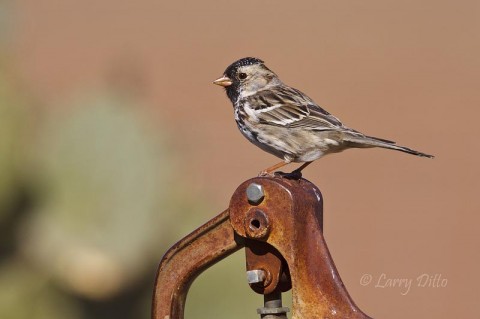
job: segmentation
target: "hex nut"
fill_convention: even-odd
[[[254,183],[252,183],[247,187],[246,192],[247,198],[250,204],[255,205],[256,205],[260,204],[263,200],[265,196],[263,188],[260,184]]]
[[[260,269],[256,270],[250,270],[246,272],[247,276],[247,280],[249,284],[251,284],[263,282],[266,280],[266,274],[264,270]]]

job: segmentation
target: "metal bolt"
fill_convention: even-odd
[[[250,204],[257,205],[261,203],[264,198],[264,194],[263,187],[260,185],[256,183],[252,183],[247,187],[246,192],[247,197]]]
[[[260,269],[261,270],[251,270],[246,272],[247,276],[247,280],[249,284],[264,282],[266,278],[266,274],[265,271]]]

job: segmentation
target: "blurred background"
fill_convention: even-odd
[[[233,60],[247,56],[261,57],[287,83],[302,90],[352,128],[436,155],[434,161],[385,150],[353,150],[325,158],[306,168],[304,176],[319,186],[324,196],[325,236],[336,265],[353,299],[363,311],[375,318],[477,318],[480,250],[478,230],[480,207],[477,192],[480,188],[479,143],[480,2],[472,0],[452,1],[263,1],[221,2],[215,1],[103,0],[99,1],[51,0],[0,1],[0,317],[11,319],[36,318],[147,318],[157,264],[170,245],[226,208],[236,186],[278,160],[244,140],[234,124],[232,108],[222,89],[211,84]],[[243,250],[211,268],[195,281],[187,298],[186,318],[257,318],[256,310],[263,298],[251,291],[245,281]],[[389,287],[387,280],[412,279],[412,287]],[[434,282],[421,286],[416,279],[425,275]]]

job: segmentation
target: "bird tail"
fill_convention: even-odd
[[[379,138],[362,135],[353,134],[349,134],[344,137],[344,142],[345,141],[355,147],[361,148],[378,147],[382,148],[395,150],[422,157],[433,158],[435,156],[428,154],[424,153],[402,146],[397,145],[394,141],[387,140]]]

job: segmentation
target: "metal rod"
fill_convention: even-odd
[[[260,314],[262,319],[287,319],[286,313],[289,312],[289,308],[285,307],[282,307],[282,298],[280,290],[277,289],[273,292],[269,294],[264,294],[264,307],[258,308],[256,313]]]
[[[274,293],[264,295],[264,307],[267,308],[275,308],[282,307],[282,301],[281,292],[279,291],[272,292]]]

